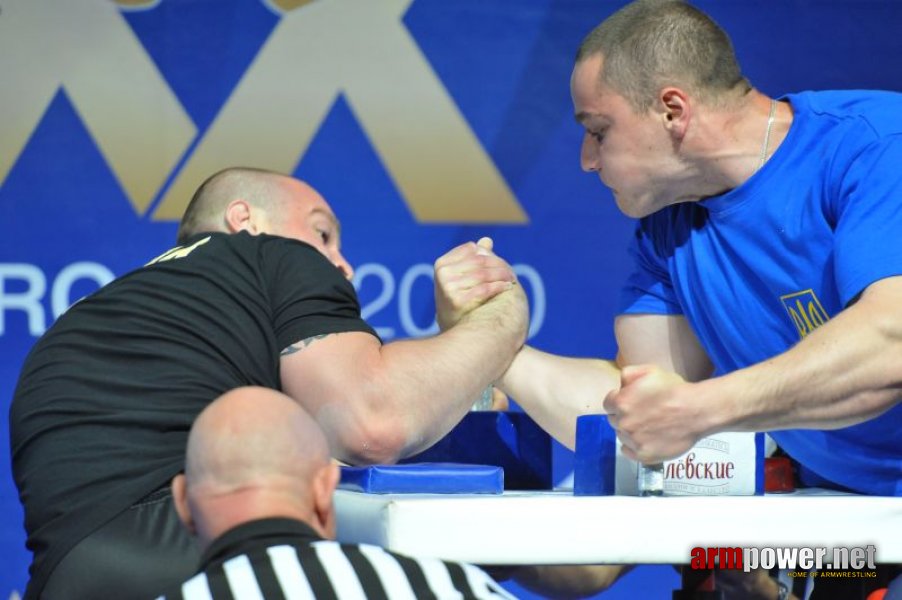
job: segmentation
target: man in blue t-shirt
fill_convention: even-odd
[[[585,129],[580,163],[610,188],[621,212],[639,219],[631,246],[634,268],[622,293],[621,312],[614,324],[619,351],[615,361],[565,358],[524,346],[498,385],[559,441],[574,447],[576,416],[606,411],[628,457],[655,464],[682,454],[703,437],[723,431],[767,431],[798,462],[804,483],[843,488],[866,494],[902,496],[902,204],[902,93],[856,91],[800,93],[772,99],[753,88],[741,73],[728,35],[704,13],[680,1],[640,0],[623,7],[589,33],[579,49],[570,82],[575,116]],[[594,591],[617,577],[593,567],[573,567],[566,576],[542,577],[543,590],[556,585],[569,594],[585,581]],[[761,597],[790,597],[775,581],[759,577]]]
[[[808,92],[772,99],[753,88],[741,73],[728,37],[708,16],[686,3],[639,0],[618,11],[591,32],[580,46],[570,81],[576,118],[584,127],[581,164],[610,188],[620,210],[638,221],[631,249],[636,266],[624,290],[615,329],[619,350],[616,361],[569,359],[523,348],[499,385],[561,442],[573,447],[576,415],[606,410],[628,456],[651,464],[680,455],[702,437],[722,431],[768,431],[819,485],[831,484],[868,494],[902,496],[902,227],[902,94],[883,92]]]

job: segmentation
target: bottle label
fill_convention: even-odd
[[[619,440],[617,444],[615,495],[649,495],[649,488],[654,495],[662,484],[664,496],[754,495],[761,492],[760,477],[763,472],[762,434],[743,432],[727,432],[704,438],[686,453],[674,459],[663,463],[663,469],[643,468],[640,473],[638,464],[622,455]]]

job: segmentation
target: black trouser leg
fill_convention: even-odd
[[[78,544],[67,554],[53,571],[41,595],[43,600],[97,600],[106,598],[151,600],[173,585],[177,585],[192,575],[198,564],[200,553],[193,539],[179,520],[168,489],[157,492],[125,511]]]

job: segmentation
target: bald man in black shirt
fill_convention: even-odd
[[[339,223],[327,203],[313,188],[294,178],[258,169],[234,168],[215,174],[198,189],[183,218],[176,248],[116,280],[69,309],[34,346],[22,369],[10,414],[13,472],[25,510],[28,548],[35,554],[26,598],[149,597],[188,574],[198,553],[180,526],[173,510],[167,482],[183,468],[185,444],[193,418],[213,399],[234,388],[251,385],[281,390],[303,406],[322,426],[334,457],[353,464],[388,463],[430,447],[458,422],[484,387],[502,374],[524,341],[528,318],[525,297],[509,266],[485,245],[469,243],[452,250],[436,264],[457,283],[436,299],[442,308],[465,315],[458,324],[434,338],[383,344],[362,319],[348,264],[340,252]]]

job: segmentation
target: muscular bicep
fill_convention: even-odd
[[[283,350],[280,361],[282,391],[306,408],[324,430],[335,458],[355,463],[361,450],[358,446],[367,442],[367,422],[366,412],[373,398],[374,376],[380,355],[381,343],[375,336],[364,332],[342,332],[316,336],[295,342]]]
[[[619,348],[617,362],[619,366],[642,364],[654,364],[677,373],[687,380],[696,381],[709,377],[714,372],[711,362],[685,318],[679,315],[630,314],[618,316],[615,322],[615,333]]]

